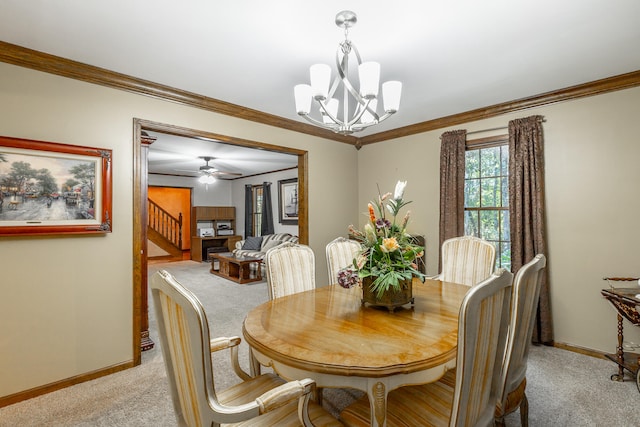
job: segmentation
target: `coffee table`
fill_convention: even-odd
[[[219,276],[236,282],[242,284],[254,282],[262,280],[260,263],[262,263],[262,258],[246,257],[238,257],[231,253],[214,253],[210,255],[211,259],[211,266],[210,273],[214,274]],[[258,263],[255,274],[251,274],[250,264]],[[217,260],[219,264],[219,268],[215,270],[215,263]]]

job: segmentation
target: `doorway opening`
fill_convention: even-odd
[[[148,276],[147,272],[148,264],[147,226],[148,210],[147,202],[148,196],[148,158],[149,148],[155,139],[144,135],[143,131],[157,132],[209,141],[218,141],[223,143],[293,155],[297,156],[298,162],[298,223],[299,243],[308,245],[308,190],[307,151],[221,135],[208,132],[140,119],[134,119],[134,160],[133,165],[134,183],[133,260],[133,361],[135,366],[141,364],[141,350],[153,347],[149,339],[148,324]]]
[[[148,185],[148,241],[147,256],[149,261],[177,261],[190,259],[191,243],[191,225],[192,187],[175,187],[152,185]]]

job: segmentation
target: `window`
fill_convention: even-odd
[[[467,142],[467,147],[465,163],[465,210],[464,219],[465,235],[472,235],[491,242],[496,247],[496,267],[501,267],[510,270],[511,265],[508,182],[509,157],[507,140],[503,137],[489,141],[482,139],[482,143],[471,141]]]
[[[262,207],[263,203],[263,189],[262,185],[252,186],[252,209],[251,209],[253,217],[253,236],[261,236]]]

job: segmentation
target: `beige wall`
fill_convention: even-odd
[[[0,135],[113,149],[113,232],[103,236],[65,237],[0,238],[1,277],[0,282],[0,397],[126,362],[132,360],[132,279],[133,119],[138,118],[309,151],[309,192],[310,244],[317,256],[317,283],[325,283],[327,275],[324,257],[324,245],[336,236],[346,234],[346,224],[356,221],[356,200],[351,198],[357,191],[356,169],[357,153],[354,147],[183,106],[0,63]]]
[[[599,290],[606,286],[602,276],[640,276],[640,227],[638,218],[640,210],[640,168],[636,165],[640,155],[640,87],[511,114],[454,127],[468,132],[505,126],[511,119],[539,114],[544,116],[548,242],[548,261],[556,342],[602,351],[615,352],[616,319],[614,310],[602,299]],[[406,198],[414,202],[407,207],[413,212],[410,232],[427,235],[427,269],[430,274],[437,274],[438,261],[439,179],[439,136],[449,128],[435,131],[371,145],[361,149],[358,158],[359,206],[363,212],[367,202],[377,195],[376,184],[384,191],[392,191],[397,180],[408,180]],[[638,328],[626,327],[625,339],[640,344],[640,335]],[[486,132],[472,137],[490,136]]]
[[[360,222],[368,200],[376,196],[376,183],[385,191],[392,191],[397,179],[408,179],[407,195],[413,215],[411,231],[426,235],[429,273],[437,273],[439,136],[445,129],[367,146],[358,151],[347,145],[123,92],[0,63],[0,135],[113,149],[114,170],[113,232],[104,236],[0,238],[1,279],[0,284],[0,397],[129,361],[132,357],[132,251],[133,117],[309,151],[309,212],[310,244],[316,254],[318,284],[326,281],[324,246],[337,235],[345,235],[347,224]],[[567,102],[456,127],[470,131],[505,126],[510,119],[535,114],[545,115],[546,163],[550,279],[557,342],[612,352],[615,344],[615,313],[599,295],[603,275],[640,275],[638,264],[640,233],[637,220],[640,204],[638,195],[640,144],[640,87],[575,101]],[[639,332],[628,327],[630,340],[640,343]]]

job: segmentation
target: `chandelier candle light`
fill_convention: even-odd
[[[380,115],[376,112],[377,107],[380,75],[380,64],[376,62],[362,62],[360,55],[355,45],[348,38],[348,29],[357,23],[357,15],[351,11],[342,11],[336,15],[335,22],[337,26],[344,29],[345,40],[340,43],[336,53],[336,64],[338,73],[331,84],[331,68],[325,64],[315,64],[310,67],[310,84],[301,84],[294,87],[296,110],[298,114],[314,124],[344,135],[348,135],[365,129],[370,126],[380,123],[398,111],[402,87],[402,83],[398,81],[388,81],[382,84],[382,96],[384,103],[384,114]],[[358,67],[359,90],[349,81],[349,57],[352,53],[356,56]],[[319,108],[321,121],[310,116],[312,100],[315,100]],[[342,105],[334,96],[341,83],[343,88]],[[350,98],[356,101],[350,106]],[[342,120],[338,117],[341,111]]]

